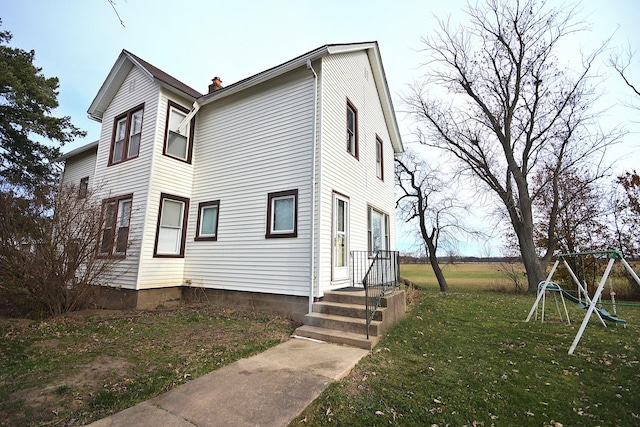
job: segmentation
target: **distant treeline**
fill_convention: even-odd
[[[445,257],[438,257],[438,262],[441,264],[470,263],[517,263],[521,262],[521,257],[485,257],[463,256],[447,256]],[[426,256],[419,257],[421,256],[404,255],[400,254],[400,262],[407,264],[417,264],[430,263]]]

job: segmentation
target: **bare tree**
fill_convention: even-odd
[[[3,219],[0,223],[0,289],[9,295],[17,311],[33,316],[55,315],[84,308],[94,303],[99,286],[113,278],[113,266],[119,258],[101,256],[98,249],[102,228],[102,203],[90,191],[70,186],[48,192],[35,194],[32,198],[17,196],[10,192],[0,193],[0,214]]]
[[[530,179],[541,169],[554,170],[542,187],[558,182],[563,171],[601,155],[603,150],[616,139],[616,135],[602,133],[595,125],[595,113],[591,107],[595,99],[592,83],[592,70],[595,60],[602,52],[604,46],[584,58],[578,71],[559,69],[558,47],[568,36],[585,29],[585,24],[574,20],[577,8],[547,9],[545,3],[532,0],[511,1],[501,0],[487,0],[484,4],[467,7],[468,23],[460,28],[452,28],[448,22],[440,22],[440,27],[434,36],[423,39],[425,53],[428,57],[426,78],[423,83],[413,85],[405,100],[416,122],[416,131],[422,143],[445,150],[457,161],[462,175],[471,179],[497,197],[513,229],[527,274],[529,292],[535,292],[538,284],[545,276],[544,260],[552,257],[556,240],[551,234],[544,254],[537,253],[533,207],[536,191]],[[446,101],[434,97],[442,89],[448,91]]]
[[[396,165],[395,169],[396,181],[400,193],[396,203],[396,207],[406,222],[417,222],[420,238],[425,245],[428,259],[438,281],[440,290],[445,292],[449,289],[437,257],[437,252],[442,242],[447,243],[451,246],[457,240],[454,232],[465,229],[459,220],[464,209],[463,204],[458,201],[454,190],[444,182],[442,172],[433,169],[414,152],[406,151],[403,156],[395,159]]]
[[[616,51],[609,57],[609,63],[621,77],[627,86],[638,96],[640,96],[640,86],[632,82],[629,73],[629,69],[636,54],[629,45],[624,52]]]

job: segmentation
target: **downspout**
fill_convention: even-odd
[[[317,87],[318,83],[318,77],[312,66],[310,59],[307,59],[306,66],[313,73],[314,79],[313,115],[313,139],[311,161],[312,159],[311,188],[311,212],[310,235],[310,284],[309,291],[308,312],[311,313],[314,300],[314,286],[316,278],[316,272],[314,255],[315,243],[315,224],[316,186],[316,161],[317,139],[317,105],[318,91]]]
[[[183,130],[199,110],[200,108],[200,103],[199,105],[197,101],[198,100],[194,101],[192,110],[188,113],[186,117],[182,120],[178,126],[178,131],[182,133]]]

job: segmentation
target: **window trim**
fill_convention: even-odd
[[[268,193],[267,202],[266,233],[264,238],[288,238],[297,237],[298,213],[298,189],[290,190]],[[273,204],[274,200],[287,197],[293,197],[294,201],[293,231],[281,232],[272,230],[273,224]]]
[[[161,193],[160,198],[157,223],[154,245],[153,258],[184,258],[186,242],[186,238],[190,200],[191,199],[166,193]],[[172,254],[158,253],[159,236],[161,224],[163,204],[166,199],[184,203],[184,206],[182,214],[182,228],[180,236],[180,249],[178,254]]]
[[[219,222],[220,212],[220,200],[216,200],[212,201],[204,202],[199,203],[198,208],[198,212],[196,228],[196,235],[194,239],[196,241],[217,241],[218,233]],[[214,206],[217,208],[216,218],[215,231],[214,235],[201,235],[201,227],[202,215],[203,209]]]
[[[351,132],[348,126],[348,121],[349,109],[353,110],[354,116],[354,128],[353,132],[354,144],[354,149],[353,153],[350,149],[348,142],[346,146],[346,151],[352,156],[359,161],[359,141],[358,118],[358,110],[348,97],[346,101],[347,105],[345,118],[346,120],[346,124],[345,128],[348,136]]]
[[[383,230],[383,234],[382,238],[384,239],[385,249],[379,249],[385,251],[390,251],[390,218],[388,214],[382,210],[378,209],[371,205],[367,205],[367,248],[369,253],[374,254],[373,247],[372,218],[372,214],[374,211],[381,215],[382,215],[385,229]]]
[[[118,238],[118,228],[117,230],[120,208],[120,204],[122,201],[129,200],[131,204],[128,221],[129,225],[127,233],[127,242],[129,241],[131,217],[133,204],[133,193],[123,195],[109,198],[102,201],[102,205],[100,219],[100,235],[97,244],[98,257],[106,257],[126,258],[127,248],[122,252],[117,252],[115,251]],[[104,233],[106,222],[105,214],[107,205],[112,202],[115,203],[114,216],[109,224],[114,232],[113,232],[110,240],[108,253],[102,251]]]
[[[186,154],[186,158],[182,158],[169,153],[167,150],[168,139],[169,135],[169,127],[171,112],[172,108],[178,110],[188,115],[190,111],[189,109],[169,100],[167,105],[165,125],[165,130],[163,148],[163,155],[179,161],[191,164],[192,160],[193,144],[195,121],[195,116],[190,120],[188,127]]]
[[[140,139],[142,139],[142,130],[144,122],[144,103],[142,103],[125,112],[114,117],[109,156],[108,166],[116,165],[138,157],[139,157],[141,141],[138,149],[138,153],[134,156],[129,156],[129,147],[132,116],[139,111],[142,111],[142,118],[140,126],[140,132],[141,136]],[[124,143],[123,142],[122,155],[122,159],[118,161],[114,161],[113,159],[115,151],[116,135],[118,124],[122,119],[126,119]]]
[[[82,178],[81,177],[80,182],[78,188],[78,198],[86,198],[88,193],[89,180],[89,176],[87,176]]]
[[[376,174],[378,178],[382,181],[384,181],[384,144],[381,138],[376,133]],[[378,164],[379,166],[379,172],[378,169]]]

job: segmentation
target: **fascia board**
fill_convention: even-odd
[[[104,112],[111,101],[124,81],[134,64],[125,52],[122,52],[103,83],[92,103],[87,111],[89,117],[101,123]]]
[[[374,76],[374,80],[381,100],[381,104],[390,134],[391,141],[395,152],[400,153],[404,151],[401,135],[399,131],[391,96],[389,90],[378,46],[374,44],[372,48],[367,51],[372,68],[372,72]]]

